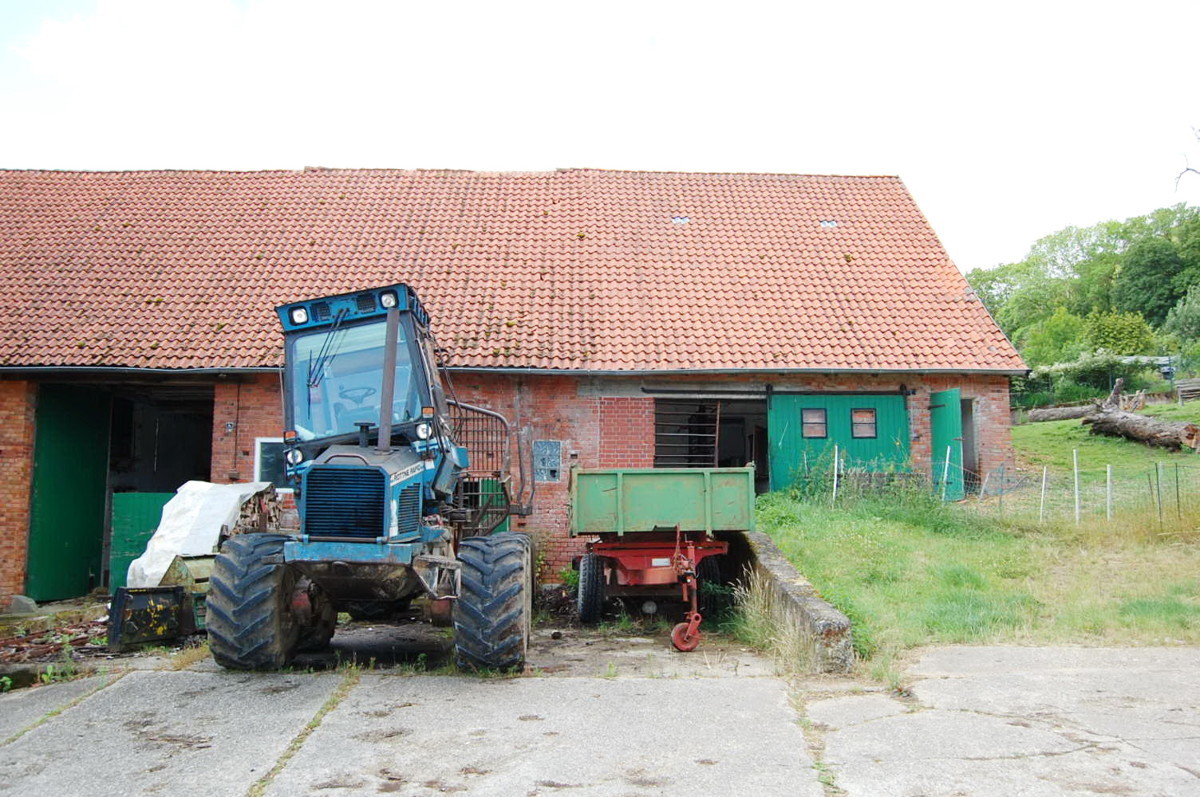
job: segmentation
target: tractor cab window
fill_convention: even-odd
[[[379,423],[384,351],[385,322],[380,322],[343,328],[318,330],[288,338],[288,396],[291,424],[302,441],[355,433],[359,422]],[[414,352],[403,322],[399,329],[392,421],[395,425],[420,418],[423,380],[414,366]]]

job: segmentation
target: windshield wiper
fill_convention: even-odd
[[[307,383],[310,388],[318,386],[323,379],[325,368],[337,354],[337,350],[332,348],[334,339],[339,330],[340,324],[347,314],[347,310],[341,309],[336,314],[327,336],[323,342],[314,362],[310,360],[309,373]]]

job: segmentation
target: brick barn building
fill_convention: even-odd
[[[954,266],[900,180],[893,177],[656,173],[579,170],[533,173],[311,169],[297,172],[0,172],[0,484],[0,603],[21,592],[40,600],[70,597],[110,583],[109,568],[119,552],[113,512],[140,494],[167,495],[189,478],[226,482],[279,477],[281,338],[272,308],[282,303],[396,282],[410,282],[430,310],[459,398],[501,411],[528,435],[537,455],[535,513],[517,525],[537,535],[551,567],[564,566],[579,548],[566,534],[569,468],[757,464],[760,490],[785,485],[819,464],[835,443],[852,466],[909,468],[938,480],[950,472],[949,493],[971,489],[976,476],[1010,459],[1008,378],[1026,367]]]

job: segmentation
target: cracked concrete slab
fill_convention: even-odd
[[[5,741],[34,725],[53,711],[62,709],[78,699],[109,684],[117,676],[101,675],[67,682],[55,683],[24,689],[0,695],[0,743]]]
[[[458,677],[402,677],[369,675],[328,715],[291,762],[275,778],[266,794],[276,796],[318,793],[422,795],[440,791],[474,795],[669,795],[728,794],[822,796],[822,791],[783,681],[765,678],[529,678],[484,680]]]
[[[886,695],[874,694],[831,698],[812,702],[807,705],[805,713],[808,719],[826,728],[839,729],[908,712],[908,707],[901,701]]]
[[[339,677],[325,675],[168,672],[137,671],[127,675],[0,749],[0,794],[106,795],[111,794],[174,794],[197,789],[212,795],[244,794],[270,768],[339,683]]]
[[[824,761],[848,795],[1065,795],[1069,794],[1200,795],[1200,683],[1195,678],[1200,648],[1130,649],[955,647],[928,650],[907,670],[913,681],[908,713],[888,713],[879,696],[843,697],[810,705],[808,718],[834,729],[825,735]]]

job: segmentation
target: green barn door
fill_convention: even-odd
[[[938,495],[944,495],[946,500],[957,501],[965,497],[963,478],[963,436],[961,390],[956,388],[930,394],[931,433],[933,482]],[[949,456],[949,466],[947,469],[947,456]],[[945,476],[944,488],[942,483]]]
[[[822,479],[831,468],[835,445],[845,468],[874,472],[907,469],[909,456],[909,422],[905,398],[898,394],[815,394],[776,394],[771,397],[768,410],[769,464],[772,490],[780,490],[818,474]]]
[[[107,394],[90,388],[62,385],[42,385],[39,390],[36,423],[26,594],[38,602],[79,597],[101,583],[107,485],[110,400]]]

